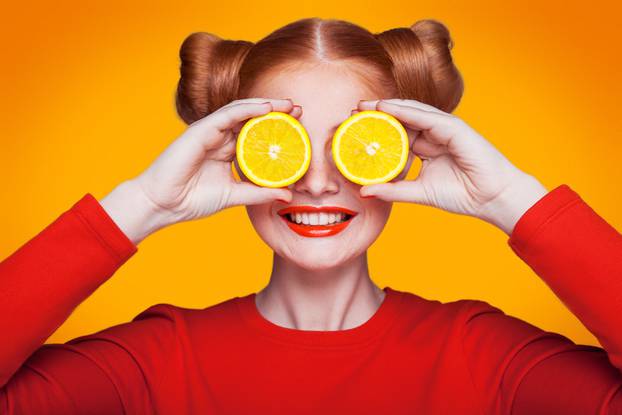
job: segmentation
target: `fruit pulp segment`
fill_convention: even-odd
[[[255,174],[266,180],[273,181],[279,181],[292,176],[298,172],[304,163],[306,150],[304,142],[295,128],[285,121],[272,119],[268,122],[259,122],[249,131],[242,147],[245,162]]]
[[[350,173],[364,179],[373,179],[386,176],[400,164],[403,151],[403,142],[397,129],[392,124],[371,118],[362,119],[348,127],[341,137],[340,146],[340,158]]]

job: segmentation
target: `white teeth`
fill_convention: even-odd
[[[316,213],[309,213],[309,224],[312,225],[318,225],[319,221],[319,215]]]
[[[300,213],[288,213],[287,218],[291,221],[299,224],[312,225],[326,225],[338,223],[345,221],[347,214],[340,212],[302,212]]]
[[[324,225],[328,224],[328,214],[324,212],[320,212],[319,215],[319,223],[320,225]]]

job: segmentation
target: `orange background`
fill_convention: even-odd
[[[549,190],[565,182],[616,228],[622,229],[620,185],[622,181],[619,103],[622,31],[615,29],[621,12],[608,3],[595,1],[586,6],[565,2],[542,4],[473,1],[459,6],[449,1],[356,1],[214,3],[207,1],[159,2],[104,2],[88,5],[81,2],[5,4],[0,28],[2,101],[0,113],[2,129],[0,160],[4,180],[0,198],[3,236],[0,240],[0,258],[8,256],[88,192],[100,200],[119,183],[143,171],[186,127],[175,113],[173,96],[178,78],[178,50],[185,36],[195,31],[210,31],[225,38],[257,41],[271,31],[295,19],[314,16],[350,20],[375,32],[411,24],[422,18],[436,18],[447,25],[455,42],[454,58],[465,79],[465,93],[456,113],[500,149],[516,166],[536,176]],[[396,204],[387,228],[369,252],[372,277],[382,287],[386,285],[443,301],[467,298],[481,299],[544,329],[559,332],[580,343],[597,344],[595,339],[525,263],[510,250],[505,233],[480,220],[418,205]],[[163,302],[200,309],[232,297],[260,290],[268,281],[272,253],[253,231],[243,207],[235,207],[198,221],[183,223],[164,229],[142,242],[137,253],[77,309],[47,342],[61,342],[129,320],[152,304]],[[415,177],[420,164],[414,164],[409,177]]]

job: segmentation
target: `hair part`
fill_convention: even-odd
[[[276,71],[292,70],[315,64],[332,64],[351,71],[372,90],[381,91],[389,97],[418,100],[448,112],[453,111],[458,104],[463,93],[463,80],[453,61],[450,51],[454,45],[448,30],[441,22],[430,19],[420,20],[409,28],[397,28],[374,34],[359,26],[347,21],[314,17],[297,20],[274,31],[256,43],[247,41],[222,39],[212,33],[196,32],[188,36],[182,44],[180,51],[180,77],[177,88],[176,103],[178,114],[188,124],[206,116],[229,102],[244,96],[260,78]]]

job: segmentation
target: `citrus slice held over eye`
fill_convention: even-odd
[[[236,155],[237,161],[245,176],[255,184],[266,187],[283,187],[293,183],[302,177],[309,167],[311,156],[311,145],[306,131],[297,119],[287,113],[273,111],[266,114],[249,119],[239,132],[236,145]]]
[[[408,158],[409,148],[409,141],[407,133],[402,124],[393,116],[384,112],[372,110],[365,110],[352,115],[340,125],[333,136],[332,147],[333,158],[338,169],[347,179],[358,184],[366,185],[386,182],[396,177],[404,168]]]

